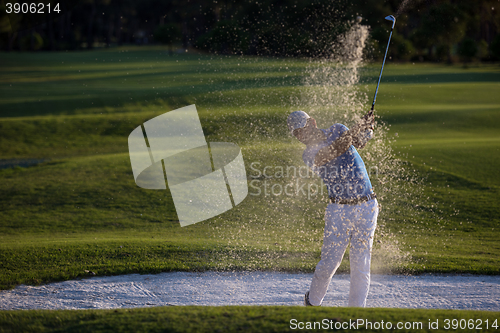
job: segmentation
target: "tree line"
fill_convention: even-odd
[[[389,24],[383,18],[389,14],[399,13],[390,51],[390,57],[395,60],[430,61],[453,62],[458,60],[469,61],[476,59],[484,61],[500,61],[500,0],[384,0],[242,0],[68,0],[63,3],[51,0],[43,2],[51,7],[52,12],[36,13],[22,12],[21,3],[17,1],[19,13],[12,12],[12,2],[1,0],[0,5],[0,49],[4,51],[74,50],[110,47],[126,44],[165,44],[170,54],[176,50],[193,48],[217,54],[237,54],[270,56],[323,57],[331,54],[333,43],[361,16],[361,23],[370,27],[369,49],[370,56],[376,58],[383,54],[388,36]],[[58,3],[59,12],[53,11]],[[407,7],[400,7],[404,1]]]

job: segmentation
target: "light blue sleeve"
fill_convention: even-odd
[[[330,142],[332,142],[339,138],[344,132],[348,131],[348,127],[345,126],[345,125],[338,123],[336,123],[329,128],[330,134]]]
[[[315,156],[313,156],[313,154],[311,150],[306,148],[303,153],[302,157],[304,162],[308,167],[312,168],[314,164],[314,160]]]

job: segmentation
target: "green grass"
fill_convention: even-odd
[[[500,248],[495,240],[498,236],[500,198],[500,179],[496,170],[500,162],[500,137],[497,124],[500,120],[499,97],[495,92],[500,88],[498,67],[483,66],[466,70],[454,67],[401,65],[393,67],[389,73],[398,84],[385,86],[379,105],[383,119],[391,125],[392,136],[398,133],[394,148],[403,158],[411,163],[414,170],[425,177],[424,194],[435,204],[425,208],[434,212],[434,218],[399,226],[400,231],[410,237],[404,237],[407,245],[417,249],[413,258],[427,269],[452,272],[462,265],[479,273],[487,267],[486,271],[499,273],[493,268],[499,264],[493,256]],[[425,240],[427,244],[425,252],[417,250]],[[394,75],[393,71],[400,71],[399,75]],[[416,73],[414,68],[419,68],[420,73]],[[403,73],[413,73],[406,77]],[[479,265],[484,268],[476,270]]]
[[[398,324],[404,328],[396,331],[407,332],[442,332],[453,331],[453,325],[460,330],[460,324],[467,331],[473,331],[480,328],[485,331],[497,331],[493,326],[498,325],[500,313],[483,311],[384,309],[336,308],[270,307],[243,307],[239,306],[225,307],[162,307],[135,309],[103,310],[43,311],[0,311],[0,331],[5,332],[117,332],[234,332],[238,331],[259,332],[279,332],[300,330],[308,332],[322,330],[346,332],[358,329],[369,332],[380,331],[381,324],[386,329],[390,324],[395,330]],[[341,325],[349,329],[342,329]]]
[[[208,56],[194,54],[169,56],[161,49],[123,48],[91,52],[0,54],[0,150],[2,159],[46,159],[44,163],[31,167],[0,170],[0,289],[6,289],[22,283],[36,284],[87,276],[89,270],[101,275],[182,270],[253,270],[312,271],[318,259],[321,245],[325,197],[249,196],[236,208],[217,217],[185,228],[180,227],[169,191],[142,190],[135,185],[128,156],[127,137],[132,130],[145,121],[170,110],[195,103],[208,141],[227,141],[237,143],[242,149],[250,182],[255,174],[250,167],[253,162],[274,166],[301,165],[301,146],[287,135],[285,123],[288,112],[300,108],[301,86],[309,62],[303,60]],[[378,114],[391,128],[388,136],[394,136],[393,149],[405,162],[407,174],[423,180],[422,195],[412,198],[388,191],[376,176],[372,179],[378,193],[384,196],[373,263],[375,272],[423,272],[500,274],[499,218],[500,214],[500,178],[498,174],[500,139],[500,67],[482,66],[467,69],[451,66],[388,63],[385,70],[377,104]],[[378,65],[364,69],[360,89],[372,96]],[[272,178],[268,183],[283,185],[296,179]],[[346,259],[339,271],[349,271]],[[303,181],[318,183],[317,178]]]

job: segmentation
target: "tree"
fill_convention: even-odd
[[[465,34],[466,14],[459,7],[448,2],[443,2],[432,6],[422,15],[422,19],[418,28],[413,31],[411,38],[414,46],[421,52],[426,49],[428,58],[434,60],[433,50],[439,48],[442,53],[442,50],[448,50],[448,62],[451,62],[451,52],[452,46],[461,40]]]
[[[181,32],[177,25],[173,24],[160,25],[162,26],[157,27],[153,35],[155,40],[163,44],[168,45],[169,54],[172,55],[172,44],[180,40]]]
[[[249,34],[244,30],[240,26],[237,22],[229,20],[223,20],[218,22],[214,29],[198,38],[196,45],[197,47],[214,52],[226,54],[243,54],[247,51],[249,44]]]
[[[20,15],[7,15],[6,11],[6,7],[3,2],[0,6],[0,47],[2,47],[4,43],[8,52],[12,50],[14,40],[17,36],[17,31],[19,28],[21,17]]]
[[[458,53],[462,59],[464,63],[464,67],[466,67],[468,63],[472,61],[473,57],[477,54],[478,50],[478,48],[476,42],[471,38],[467,37],[463,39],[463,40],[460,44],[458,49]]]
[[[490,51],[493,58],[493,59],[498,60],[500,60],[500,34],[498,35],[497,35],[490,45]]]

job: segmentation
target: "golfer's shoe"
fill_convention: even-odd
[[[307,291],[304,296],[304,306],[313,306],[309,301],[309,291]]]

